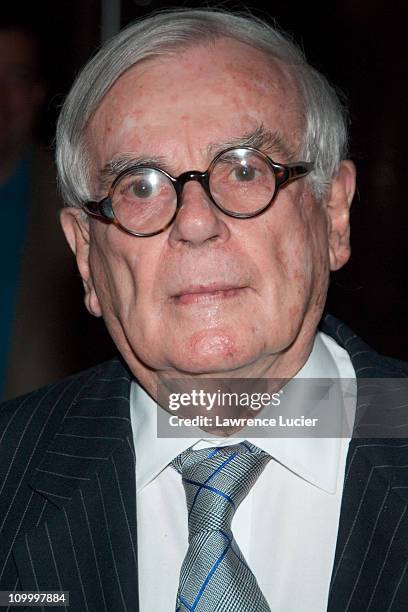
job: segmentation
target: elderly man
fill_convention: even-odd
[[[215,438],[204,431],[196,438],[156,438],[156,401],[159,386],[194,379],[258,379],[406,377],[407,366],[376,355],[342,324],[327,316],[319,332],[330,272],[341,267],[349,258],[349,210],[355,187],[354,165],[345,159],[346,131],[340,104],[327,81],[307,64],[299,50],[282,34],[254,19],[223,12],[186,10],[158,14],[131,26],[110,41],[82,71],[68,96],[58,124],[57,155],[62,191],[68,206],[61,212],[63,229],[76,258],[84,286],[86,308],[94,315],[103,317],[122,357],[5,405],[2,410],[4,439],[2,456],[0,585],[3,590],[69,591],[71,610],[284,611],[403,610],[408,598],[406,494],[408,483],[404,442],[356,441],[346,437],[299,440]]]

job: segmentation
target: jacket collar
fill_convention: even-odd
[[[137,546],[135,472],[135,460],[129,408],[130,374],[120,362],[115,360],[63,383],[51,435],[52,441],[44,451],[43,458],[29,484],[37,493],[50,502],[34,528],[16,537],[13,549],[13,556],[21,588],[25,590],[64,590],[70,593],[70,610],[110,610],[125,609],[131,612],[138,612]]]
[[[131,374],[119,360],[114,360],[86,373],[89,377],[81,377],[79,381],[73,379],[73,385],[66,400],[63,394],[59,399],[58,413],[54,417],[54,430],[50,436],[51,442],[44,452],[43,459],[36,469],[33,477],[30,482],[31,487],[61,509],[72,499],[73,494],[95,474],[125,440],[133,448],[133,437],[131,427],[129,401],[130,394]],[[83,385],[83,378],[88,382]]]
[[[358,610],[379,610],[404,609],[407,588],[406,561],[408,555],[407,524],[408,480],[407,458],[408,444],[405,438],[392,438],[389,429],[386,437],[380,437],[388,418],[392,421],[395,417],[395,409],[400,403],[399,385],[392,380],[408,376],[407,366],[401,362],[380,356],[361,340],[345,325],[331,316],[326,316],[322,323],[322,329],[348,351],[357,377],[357,400],[355,426],[348,453],[337,544],[329,596],[328,612],[340,612]],[[386,415],[381,428],[369,425],[372,410],[379,410]]]

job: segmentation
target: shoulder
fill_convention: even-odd
[[[378,353],[356,334],[345,323],[328,314],[322,319],[319,329],[331,337],[348,352],[354,367],[357,376],[369,378],[403,378],[408,376],[408,362],[403,361],[385,356]]]
[[[24,395],[0,404],[0,449],[6,439],[8,446],[19,443],[29,430],[31,440],[36,432],[42,438],[48,430],[55,430],[55,426],[61,421],[73,405],[81,401],[85,396],[103,394],[105,389],[111,389],[118,379],[123,384],[130,381],[131,375],[119,359],[114,359],[101,364],[43,387]]]

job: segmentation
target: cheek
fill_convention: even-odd
[[[137,255],[128,249],[124,249],[123,239],[119,232],[113,225],[107,226],[100,224],[95,229],[95,224],[91,232],[90,268],[94,289],[99,301],[104,318],[108,319],[114,316],[120,319],[128,309],[132,301],[136,298],[138,259]]]
[[[276,314],[284,308],[289,320],[303,316],[313,295],[321,296],[326,291],[328,274],[328,255],[327,236],[325,218],[321,211],[312,203],[299,201],[295,207],[288,203],[285,213],[280,220],[265,224],[265,233],[262,243],[257,246],[260,257],[263,252],[269,253],[269,258],[263,258],[262,266],[265,280],[264,284],[265,290],[269,292],[269,301],[273,302]]]
[[[310,252],[308,246],[308,240],[304,225],[299,218],[294,217],[290,220],[290,224],[282,224],[278,227],[274,224],[268,228],[263,251],[270,256],[265,258],[262,266],[267,276],[275,277],[274,290],[278,289],[279,293],[282,294],[287,291],[303,285],[305,282],[305,275],[310,267]]]
[[[319,204],[315,203],[305,208],[305,235],[304,256],[305,260],[304,269],[305,278],[309,279],[307,289],[310,296],[310,307],[314,310],[317,306],[319,309],[323,308],[327,292],[329,277],[329,251],[327,225],[325,213]]]
[[[146,251],[146,244],[139,239],[125,234],[112,225],[104,228],[103,232],[96,232],[91,243],[90,262],[95,291],[101,306],[103,315],[106,321],[111,323],[113,318],[118,321],[128,335],[134,328],[138,334],[149,321],[157,320],[157,310],[160,304],[154,297],[158,292],[155,272],[160,260],[153,248],[149,248],[148,257]]]

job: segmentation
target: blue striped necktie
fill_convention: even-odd
[[[188,449],[182,453],[172,462],[172,466],[181,473],[187,500],[189,532],[189,547],[181,569],[176,608],[176,612],[194,611],[199,612],[271,612],[269,607],[231,532],[231,522],[237,508],[253,486],[271,457],[259,448],[245,441],[237,445],[199,450]]]

